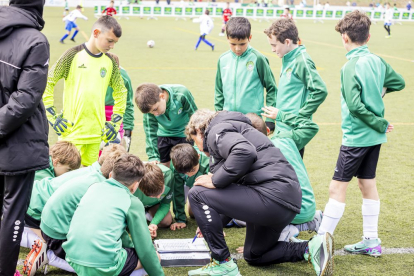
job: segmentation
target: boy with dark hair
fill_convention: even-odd
[[[241,112],[245,114],[251,112],[260,115],[264,104],[264,88],[266,88],[266,106],[275,106],[277,90],[276,83],[268,61],[261,53],[249,46],[251,38],[251,26],[249,20],[243,17],[236,17],[230,19],[226,26],[227,39],[231,49],[220,56],[218,63],[215,86],[215,110],[218,111],[224,110]],[[275,124],[272,120],[267,119],[266,125],[273,131]]]
[[[209,170],[209,158],[195,146],[194,147],[188,144],[180,144],[173,147],[170,154],[172,162],[171,169],[174,175],[173,211],[175,216],[175,222],[171,225],[170,229],[173,230],[185,228],[187,220],[185,210],[185,204],[188,204],[188,212],[190,217],[194,217],[191,208],[188,203],[186,194],[187,194],[188,190],[192,188],[196,179],[202,175],[208,174]]]
[[[66,242],[62,246],[67,254],[66,259],[78,275],[98,275],[103,276],[107,275],[126,276],[133,275],[134,271],[143,267],[149,275],[164,275],[163,271],[147,227],[143,205],[139,199],[133,195],[145,173],[144,165],[139,158],[131,154],[124,154],[115,161],[109,180],[91,185],[80,202],[71,222]],[[127,226],[131,236],[133,247],[125,247],[122,241]],[[84,228],[86,220],[88,227]],[[104,215],[91,215],[92,214],[106,214]]]
[[[143,124],[146,137],[146,151],[149,161],[161,162],[166,168],[170,167],[170,152],[172,147],[178,144],[185,143],[191,143],[186,140],[184,131],[189,119],[197,109],[194,99],[190,91],[184,86],[176,84],[170,85],[158,85],[150,83],[143,83],[137,89],[135,93],[135,103],[143,114]]]
[[[59,141],[49,148],[49,168],[37,171],[36,170],[35,176],[35,180],[41,180],[47,177],[51,177],[52,178],[57,177],[67,172],[78,169],[81,164],[81,157],[79,152],[75,146],[71,142],[65,141]]]
[[[148,227],[152,238],[156,238],[158,227],[166,228],[170,226],[172,222],[172,216],[170,211],[170,207],[173,195],[173,190],[174,182],[173,175],[170,169],[161,164],[156,165],[149,163],[144,164],[145,170],[145,174],[140,183],[139,188],[134,194],[141,201],[145,208],[147,220],[151,222]]]
[[[341,69],[342,130],[343,134],[342,143],[333,178],[329,188],[329,200],[325,207],[324,216],[318,234],[322,235],[327,232],[333,234],[336,227],[344,212],[346,191],[349,182],[355,175],[358,179],[358,184],[362,193],[363,239],[358,243],[345,246],[345,251],[358,254],[366,254],[372,256],[381,256],[381,241],[378,237],[378,220],[380,209],[380,203],[376,183],[376,170],[381,144],[387,141],[386,133],[391,132],[394,127],[384,118],[385,106],[382,98],[384,89],[386,93],[403,90],[405,86],[405,82],[401,75],[397,73],[381,58],[373,54],[368,50],[367,43],[370,38],[370,19],[362,12],[355,10],[347,15],[337,23],[335,30],[340,33],[348,61]]]
[[[72,141],[81,153],[83,166],[88,166],[95,162],[98,158],[101,140],[107,142],[115,139],[119,130],[125,110],[127,93],[116,62],[107,52],[112,49],[122,34],[122,30],[116,19],[109,16],[104,16],[95,21],[90,39],[86,43],[72,48],[65,52],[53,66],[49,72],[47,87],[43,97],[43,101],[46,109],[49,122],[61,140]],[[65,85],[63,97],[63,113],[57,114],[54,105],[54,87],[61,78],[65,78]],[[111,122],[105,122],[105,98],[108,85],[114,89],[113,96],[115,102]]]
[[[60,39],[60,43],[64,44],[64,40],[70,35],[72,29],[76,29],[70,40],[74,41],[75,43],[74,37],[78,34],[79,30],[79,29],[75,22],[77,18],[81,18],[85,20],[89,19],[81,13],[82,9],[82,6],[78,5],[75,10],[74,10],[68,14],[68,15],[63,18],[63,21],[65,21],[65,30],[68,32]]]
[[[282,71],[279,83],[276,102],[276,106],[279,110],[310,119],[320,105],[325,99],[327,95],[327,89],[325,84],[318,73],[315,65],[310,56],[307,54],[306,49],[303,45],[298,46],[298,30],[293,20],[285,18],[277,20],[265,31],[272,49],[282,60]],[[281,122],[281,117],[276,118],[276,132],[287,131],[293,130],[286,122]],[[305,145],[298,148],[303,159]],[[280,116],[284,113],[279,113]]]

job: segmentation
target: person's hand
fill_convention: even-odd
[[[111,121],[109,121],[105,122],[105,126],[103,130],[102,131],[102,140],[107,143],[112,141],[115,140],[119,131],[121,122],[122,122],[122,116],[121,116],[117,114],[112,114],[111,119]]]
[[[212,178],[213,174],[209,173],[210,174],[200,176],[196,178],[194,185],[195,186],[202,186],[210,189],[214,189],[217,188],[213,185],[212,180]]]
[[[197,238],[203,238],[203,234],[201,232],[199,227],[198,226],[196,232]]]
[[[61,136],[64,132],[68,132],[69,130],[73,125],[73,123],[68,121],[67,119],[63,118],[63,113],[57,114],[56,115],[56,110],[53,106],[46,109],[47,113],[46,113],[49,124],[50,124],[58,136]]]
[[[160,161],[156,160],[152,160],[154,161],[148,161],[149,164],[155,165],[160,164]]]
[[[393,131],[394,127],[392,124],[389,124],[387,128],[386,133],[391,133],[389,132]]]
[[[262,111],[265,113],[261,113],[261,115],[267,118],[269,118],[275,120],[276,120],[279,109],[270,106],[266,106],[262,108]]]
[[[157,237],[157,232],[158,226],[154,224],[150,224],[148,227],[150,232],[151,238],[153,239]]]
[[[240,246],[242,247],[238,247],[236,250],[237,252],[242,254],[243,252],[244,254],[244,246]]]
[[[186,227],[186,223],[181,222],[177,222],[172,224],[171,223],[170,230],[176,231],[174,230],[182,229]]]

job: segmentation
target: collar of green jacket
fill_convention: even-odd
[[[305,46],[301,45],[298,46],[298,47],[289,52],[283,56],[282,61],[283,63],[290,62],[296,58],[299,55],[304,52],[306,52],[306,50]]]
[[[170,109],[174,109],[176,108],[176,104],[175,103],[171,98],[171,97],[175,97],[175,95],[173,89],[171,89],[171,87],[166,86],[162,85],[158,86],[163,90],[167,91],[169,95],[166,105],[166,109],[165,114],[167,114]]]
[[[109,178],[111,179],[107,179],[105,182],[114,186],[117,186],[124,189],[131,195],[132,195],[129,189],[127,189],[129,188],[119,182],[113,178]]]
[[[249,45],[247,49],[242,55],[238,56],[232,51],[230,50],[233,56],[233,57],[238,58],[238,57],[242,58],[246,56],[251,52],[252,48],[250,45]]]
[[[50,171],[50,173],[54,176],[52,177],[56,177],[54,169],[53,161],[51,156],[49,156],[49,163],[50,167],[48,168]]]
[[[353,59],[353,58],[365,55],[370,53],[367,45],[363,45],[363,46],[358,47],[354,49],[353,49],[346,54],[346,58],[349,60]]]
[[[98,172],[101,172],[101,166],[97,160],[96,162],[95,162],[91,165],[93,169],[94,169]]]

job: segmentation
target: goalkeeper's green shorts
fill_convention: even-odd
[[[76,148],[80,151],[81,157],[81,164],[86,167],[91,165],[98,160],[99,157],[100,143],[96,143],[94,144],[75,144]]]

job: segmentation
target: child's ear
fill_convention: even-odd
[[[371,35],[369,34],[367,39],[366,42],[367,44],[369,42]]]
[[[248,40],[250,43],[251,38],[252,40],[252,35],[250,35]]]
[[[349,38],[346,33],[342,33],[344,34],[341,34],[343,42],[346,44],[349,43]]]
[[[109,174],[109,178],[112,178],[112,170]]]
[[[55,168],[59,162],[57,159],[53,159],[52,157],[52,163]]]

